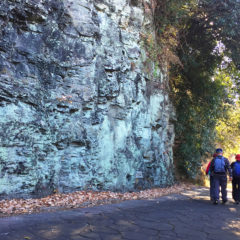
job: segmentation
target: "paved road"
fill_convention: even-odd
[[[106,205],[90,208],[61,211],[53,213],[44,213],[5,218],[0,219],[0,240],[49,240],[54,239],[59,240],[97,239],[105,240],[130,239],[137,240],[149,240],[153,239],[166,240],[231,240],[240,239],[240,206],[234,204],[231,199],[226,205],[220,204],[216,206],[209,203],[208,189],[204,188],[198,188],[193,190],[184,192],[180,195],[171,195],[152,200],[136,200],[123,202],[118,204]]]

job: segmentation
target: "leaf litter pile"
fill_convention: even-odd
[[[157,188],[135,192],[131,192],[121,193],[106,191],[99,192],[91,191],[79,191],[65,194],[61,193],[56,193],[52,195],[42,198],[38,199],[23,199],[1,200],[0,203],[0,217],[23,214],[27,214],[46,211],[52,211],[75,208],[87,207],[105,204],[115,203],[127,200],[152,199],[171,194],[175,193],[179,193],[183,191],[191,188],[192,186],[188,184],[177,184],[171,187],[163,188]]]

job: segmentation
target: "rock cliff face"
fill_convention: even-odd
[[[0,197],[26,197],[47,195],[57,189],[61,192],[73,191],[83,189],[124,191],[173,184],[172,146],[174,137],[174,129],[171,123],[172,111],[167,90],[167,78],[147,56],[147,50],[144,46],[141,35],[151,33],[151,18],[148,7],[148,1],[131,0],[1,0],[0,7]]]

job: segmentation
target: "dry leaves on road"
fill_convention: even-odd
[[[79,191],[71,193],[66,194],[62,194],[58,193],[42,198],[38,199],[20,199],[4,200],[0,201],[0,217],[22,214],[38,212],[45,211],[51,211],[61,209],[66,209],[99,205],[109,203],[114,203],[126,200],[147,199],[151,199],[175,193],[179,193],[183,191],[192,187],[191,185],[183,184],[179,184],[171,187],[163,188],[157,188],[135,192],[118,193],[114,192],[106,191],[101,192],[87,191]]]

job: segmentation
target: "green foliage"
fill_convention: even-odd
[[[159,0],[155,1],[157,2],[155,10],[154,21],[157,31],[158,35],[165,35],[169,28],[175,27],[179,30],[181,24],[183,24],[186,19],[186,17],[190,15],[193,10],[197,5],[197,0]]]
[[[240,108],[239,104],[234,105],[236,106],[232,105],[228,106],[228,114],[227,118],[223,119],[221,119],[218,123],[216,128],[217,132],[217,141],[218,145],[222,147],[224,150],[226,156],[234,155],[240,153]]]
[[[173,92],[173,100],[176,108],[177,116],[177,121],[175,125],[176,129],[176,140],[178,143],[175,153],[175,159],[177,159],[177,165],[182,174],[187,177],[194,178],[200,169],[201,163],[206,153],[210,153],[214,150],[215,134],[215,127],[218,120],[224,113],[223,103],[226,99],[227,95],[221,81],[213,81],[212,77],[216,68],[222,61],[222,57],[213,53],[216,43],[215,38],[201,22],[199,19],[189,18],[185,28],[180,31],[180,38],[181,46],[179,46],[177,54],[183,66],[172,66],[170,75]]]
[[[200,0],[199,3],[197,16],[204,16],[204,23],[215,37],[218,41],[219,40],[224,43],[226,47],[225,51],[225,55],[228,55],[234,62],[236,66],[240,69],[240,47],[239,43],[240,35],[240,27],[239,29],[240,21],[240,2],[236,0]]]
[[[216,140],[217,144],[223,148],[226,156],[230,156],[234,154],[240,153],[240,114],[239,97],[237,93],[237,89],[234,83],[239,80],[239,76],[240,74],[231,63],[228,67],[218,71],[214,79],[216,79],[224,84],[226,91],[228,95],[229,103],[226,103],[225,106],[226,112],[227,110],[226,118],[222,118],[218,121],[216,129],[217,133],[217,137]]]
[[[174,155],[175,161],[181,173],[187,177],[194,178],[200,169],[201,163],[208,153],[212,154],[217,140],[216,129],[217,123],[228,116],[228,103],[232,103],[233,86],[231,85],[232,75],[237,76],[237,70],[228,66],[225,72],[229,77],[223,76],[220,70],[226,56],[231,57],[234,61],[235,65],[238,66],[240,53],[238,41],[240,34],[239,25],[240,13],[239,3],[235,1],[213,0],[187,1],[175,0],[159,0],[155,13],[155,20],[160,44],[166,48],[170,49],[170,53],[178,58],[179,62],[170,61],[171,65],[170,74],[170,82],[172,90],[172,99],[176,108],[177,120],[175,125],[176,129],[176,145]],[[219,49],[220,44],[224,42],[224,47]],[[174,34],[169,33],[172,32],[168,29],[174,29]],[[219,74],[214,79],[215,73]]]
[[[196,5],[196,0],[177,0],[179,1],[173,0],[156,0],[156,6],[154,10],[154,23],[156,30],[156,39],[158,43],[161,47],[160,51],[158,51],[158,60],[162,65],[165,64],[169,65],[170,64],[177,64],[182,65],[175,51],[179,43],[179,31],[189,15],[190,10]]]

